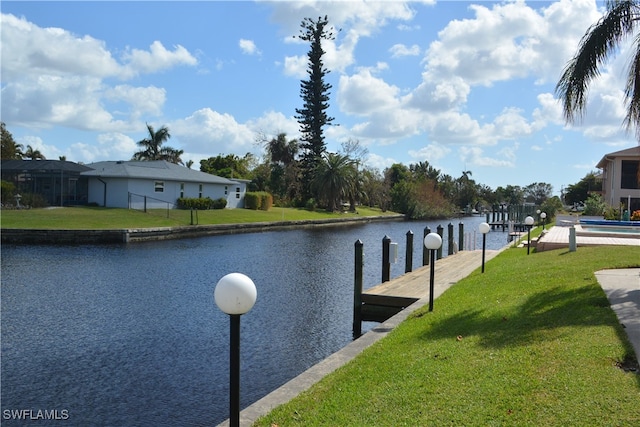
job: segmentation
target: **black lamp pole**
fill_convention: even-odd
[[[486,233],[483,233],[483,238],[482,257],[482,267],[481,272],[484,273],[485,271],[485,258],[486,240]]]
[[[434,301],[434,287],[435,265],[435,256],[436,250],[430,249],[430,282],[429,305],[429,312],[433,311]]]
[[[240,319],[241,315],[237,314],[232,314],[230,317],[230,418],[230,427],[239,427],[240,413]]]

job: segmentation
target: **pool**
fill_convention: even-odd
[[[576,227],[576,235],[596,237],[636,238],[640,238],[640,221],[624,221],[602,220],[580,220],[578,225]]]

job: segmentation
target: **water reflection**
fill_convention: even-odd
[[[214,425],[226,418],[228,411],[228,319],[213,303],[213,290],[220,277],[235,270],[252,277],[258,289],[257,303],[242,321],[242,386],[241,405],[245,407],[351,341],[354,242],[360,238],[365,244],[365,288],[378,284],[381,276],[381,242],[385,234],[400,243],[400,260],[392,266],[391,277],[403,274],[405,233],[411,228],[415,234],[414,267],[418,267],[422,259],[421,242],[423,228],[428,225],[433,229],[447,221],[429,223],[385,222],[344,227],[246,234],[124,245],[88,246],[2,246],[2,409],[68,410],[70,425],[118,425],[137,426]],[[488,248],[500,248],[506,243],[505,233],[489,233]],[[482,218],[464,219],[467,230],[476,229]],[[22,422],[3,419],[3,425],[22,425]],[[57,424],[39,420],[40,425]]]

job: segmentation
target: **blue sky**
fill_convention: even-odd
[[[338,125],[326,129],[328,151],[339,151],[341,142],[355,139],[368,149],[367,165],[381,170],[396,162],[408,164],[424,161],[457,179],[467,169],[478,183],[493,187],[544,182],[554,185],[554,194],[585,176],[606,153],[638,145],[634,137],[623,130],[624,107],[622,97],[627,61],[626,46],[613,58],[591,88],[587,114],[580,125],[566,126],[553,88],[586,29],[601,16],[603,3],[590,0],[532,1],[436,1],[414,2],[314,1],[56,2],[1,2],[1,119],[18,142],[39,149],[47,158],[86,162],[129,159],[137,149],[135,143],[146,136],[145,122],[157,127],[168,125],[172,136],[167,145],[184,150],[183,160],[193,160],[198,168],[199,160],[224,153],[263,155],[263,147],[255,141],[284,132],[291,138],[299,137],[294,108],[301,107],[300,80],[305,77],[307,44],[296,39],[303,17],[327,16],[338,32],[335,41],[325,43],[325,66],[330,70],[327,81],[332,84],[329,113]]]

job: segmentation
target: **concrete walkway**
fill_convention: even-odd
[[[595,273],[597,279],[609,299],[612,308],[616,314],[620,322],[624,327],[628,337],[635,351],[636,357],[640,358],[640,268],[625,269],[602,270]]]
[[[536,248],[539,252],[564,248],[569,249],[569,241],[570,227],[560,226],[554,226],[538,239]],[[610,236],[592,236],[576,235],[577,248],[579,247],[609,245],[624,246],[640,246],[640,238],[622,238]]]

